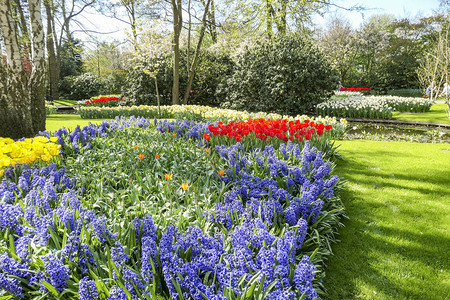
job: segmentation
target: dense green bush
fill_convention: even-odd
[[[198,63],[195,71],[195,75],[188,104],[204,105],[211,106],[219,106],[225,97],[224,92],[217,89],[220,84],[224,84],[228,78],[232,75],[234,63],[228,55],[211,50],[205,50],[200,54]],[[127,77],[127,85],[125,86],[124,93],[127,98],[130,105],[157,105],[157,96],[154,78],[143,69],[155,70],[155,66],[151,65],[153,60],[146,58],[145,62],[140,61],[141,67],[130,70]],[[169,105],[172,101],[171,97],[173,80],[172,57],[168,55],[163,58],[156,61],[158,65],[158,72],[157,76],[158,88],[162,105]],[[179,94],[181,103],[184,94],[188,79],[187,66],[187,49],[183,49],[180,54],[180,89]],[[193,59],[194,53],[191,53],[191,60]]]
[[[65,76],[60,82],[59,89],[62,97],[74,100],[79,100],[88,99],[96,95],[103,94],[121,94],[123,88],[127,83],[124,72],[115,72],[103,78],[91,73],[85,73],[78,76]]]
[[[127,100],[127,105],[157,105],[157,95],[155,85],[155,81],[153,77],[143,70],[146,69],[154,70],[154,66],[148,61],[141,61],[140,63],[141,67],[130,69],[127,74],[126,81],[127,83],[124,87],[124,94]],[[158,63],[158,74],[156,75],[161,105],[167,105],[171,104],[171,97],[173,77],[171,61],[171,57],[168,56],[156,62]],[[180,71],[180,82],[183,75]]]
[[[213,51],[206,51],[200,58],[196,71],[192,87],[193,92],[190,97],[189,104],[212,106],[219,106],[226,98],[225,90],[218,87],[224,86],[233,73],[235,64],[233,60],[226,54]]]
[[[221,106],[229,108],[241,110],[274,112],[292,115],[308,112],[314,105],[328,99],[332,94],[338,84],[337,72],[333,71],[316,47],[309,41],[298,36],[287,36],[270,42],[264,41],[259,43],[254,47],[245,51],[237,60],[234,74],[227,82],[227,86],[224,87],[227,95],[226,102]]]
[[[77,100],[88,99],[93,96],[105,93],[105,85],[102,79],[96,75],[91,73],[85,73],[78,76],[66,76],[60,83],[60,90],[61,96],[68,99]]]
[[[117,72],[113,72],[106,77],[102,78],[103,84],[103,92],[106,94],[122,94],[124,88],[127,84],[127,79],[126,75],[127,75],[125,71],[115,71]],[[96,95],[90,95],[92,96],[90,97],[94,96]]]

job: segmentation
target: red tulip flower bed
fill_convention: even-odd
[[[344,87],[340,89],[340,91],[344,91],[357,92],[366,92],[370,91],[370,88],[346,88]]]
[[[96,103],[101,103],[111,101],[116,101],[120,100],[120,96],[112,96],[110,97],[104,97],[96,98],[92,98],[84,102],[87,104]]]
[[[332,125],[325,126],[323,123],[315,123],[308,120],[301,122],[299,120],[293,121],[286,120],[254,119],[250,119],[246,121],[237,122],[231,121],[225,125],[220,121],[216,127],[213,123],[207,127],[214,136],[227,136],[234,139],[239,142],[243,137],[248,135],[253,132],[255,136],[261,140],[266,140],[270,137],[276,137],[281,140],[286,141],[290,140],[292,141],[296,140],[300,141],[306,140],[310,140],[314,134],[321,135],[325,132],[332,129]]]

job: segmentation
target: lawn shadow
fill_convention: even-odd
[[[342,221],[345,226],[339,232],[340,242],[332,246],[334,256],[329,257],[324,284],[329,294],[322,299],[450,299],[450,288],[442,277],[449,273],[450,266],[445,249],[450,249],[450,238],[448,234],[431,229],[427,232],[419,232],[415,226],[400,228],[394,217],[385,216],[389,203],[374,199],[366,199],[363,191],[352,190],[347,185],[341,194],[349,219]],[[379,193],[383,193],[383,188],[404,189],[413,189],[425,198],[432,194],[438,199],[449,201],[449,181],[445,180],[448,176],[445,165],[428,173],[420,172],[405,174],[394,173],[394,177],[381,170],[374,171],[369,162],[363,163],[350,155],[347,160],[337,163],[336,172],[341,178],[348,180],[348,184],[355,184],[368,190],[380,189]],[[412,221],[419,215],[423,224],[428,224],[424,217],[428,208],[415,203],[409,208],[402,207],[400,217]],[[399,156],[399,152],[381,151],[378,153],[371,153],[371,159],[379,160],[389,155]],[[416,269],[422,266],[428,267],[426,273]],[[417,185],[412,186],[406,182],[417,181]],[[431,275],[433,277],[432,284],[428,283]],[[392,182],[392,178],[396,178],[396,183]],[[393,224],[383,225],[387,221]],[[434,185],[429,188],[423,185]],[[432,222],[429,226],[436,226]],[[362,285],[366,290],[361,290]]]

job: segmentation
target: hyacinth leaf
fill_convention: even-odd
[[[153,273],[152,280],[152,286],[151,291],[152,295],[152,299],[156,299],[156,280],[155,278],[157,274],[156,273],[155,267],[151,256],[150,254],[149,258],[152,268]]]
[[[318,252],[319,248],[317,248],[311,253],[310,258],[310,260],[313,261],[314,260],[316,255]]]
[[[259,271],[258,274],[252,277],[249,282],[250,284],[253,280],[253,282],[249,288],[248,286],[246,292],[243,293],[246,300],[247,299],[252,299],[254,298],[253,295],[255,289],[258,283],[257,278],[258,276],[259,278]]]
[[[44,280],[41,280],[40,283],[46,287],[50,292],[53,296],[57,297],[59,296],[59,292],[48,282]]]
[[[202,293],[198,287],[195,287],[201,294],[205,300],[208,300],[208,298],[203,292]]]
[[[316,222],[309,227],[314,228],[318,226],[327,216],[332,215],[338,212],[343,211],[343,208],[338,208],[333,210],[325,212],[324,214],[317,218]]]
[[[115,264],[110,258],[108,261],[110,274],[111,279],[113,277],[112,274],[113,273],[112,271],[114,268],[115,274],[117,274],[118,278],[121,278],[121,274]]]
[[[178,280],[172,279],[172,283],[174,286],[178,294],[178,296],[180,300],[184,300],[183,294],[178,282]],[[181,277],[182,279],[181,274],[180,274],[177,272],[180,277]]]
[[[23,283],[25,284],[23,285],[28,285],[29,281],[23,278],[13,275],[8,275],[9,278],[12,278],[17,280]],[[18,269],[21,270],[23,269]]]
[[[127,297],[128,299],[132,299],[132,295],[128,290],[123,284],[121,281],[116,280],[116,284],[127,294]]]
[[[102,291],[107,295],[109,295],[109,290],[103,281],[96,279],[95,280],[95,284],[97,289],[99,293]]]
[[[15,297],[10,295],[9,295],[7,296],[0,296],[0,300],[7,300],[12,299]]]
[[[213,271],[207,271],[204,275],[203,282],[206,286],[207,285],[209,278],[212,272]]]
[[[17,256],[14,242],[14,238],[13,235],[8,233],[9,247],[9,251],[11,255],[14,259],[19,260],[18,256]]]
[[[64,297],[65,294],[70,293],[78,296],[78,289],[74,288],[70,289],[66,288],[59,296],[59,299],[66,299],[66,297]]]
[[[267,296],[272,290],[275,286],[276,285],[276,281],[271,282],[267,287],[265,287],[267,288],[261,291],[263,292],[258,295],[258,299],[259,299],[263,300],[267,298]],[[262,288],[262,283],[261,286]]]
[[[47,229],[50,234],[56,248],[56,249],[60,250],[61,249],[61,245],[59,235],[58,237],[49,224],[47,228]],[[56,218],[56,214],[54,214],[55,219]]]

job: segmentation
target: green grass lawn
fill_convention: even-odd
[[[47,115],[46,124],[46,129],[51,132],[55,131],[63,127],[67,128],[67,129],[71,130],[75,129],[77,125],[84,126],[88,125],[90,123],[97,124],[102,122],[102,119],[81,119],[80,115],[68,114],[53,114],[48,116]]]
[[[54,100],[54,105],[57,106],[68,106],[77,105],[78,103],[78,101],[76,100],[71,100],[62,99],[58,100]]]
[[[431,108],[430,112],[422,113],[407,113],[393,112],[393,118],[400,120],[413,121],[420,121],[438,123],[445,123],[450,124],[450,119],[448,118],[447,105],[445,104],[434,104]]]
[[[324,284],[329,294],[326,299],[450,299],[450,144],[422,144],[402,142],[355,141],[338,141],[341,145],[340,150],[344,160],[338,162],[336,170],[338,175],[347,181],[342,196],[349,219],[342,221],[346,226],[340,229],[340,242],[333,246],[334,256],[329,258]]]

